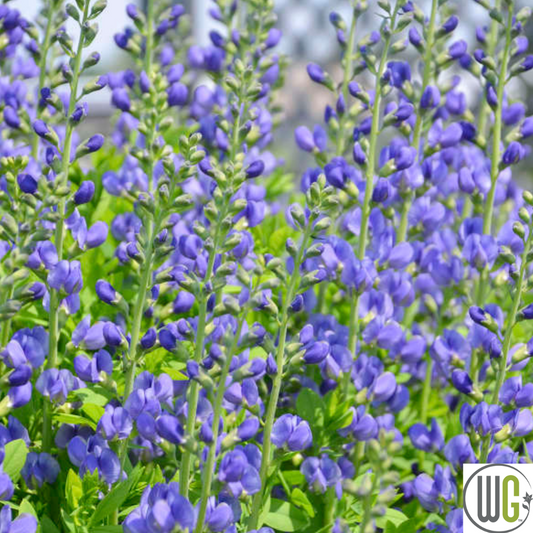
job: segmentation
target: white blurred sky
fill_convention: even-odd
[[[99,33],[91,49],[98,50],[102,55],[102,66],[105,67],[113,62],[119,52],[113,40],[114,34],[123,30],[126,26],[131,25],[131,21],[127,16],[125,11],[128,4],[135,3],[140,6],[144,4],[143,0],[108,0],[107,8],[104,12],[98,19]],[[209,0],[191,0],[190,4],[193,6],[193,10],[196,15],[194,18],[196,22],[194,31],[196,40],[200,44],[206,44],[208,37],[207,38],[211,23],[209,17],[198,15],[207,13]],[[30,20],[34,20],[38,12],[43,4],[43,0],[13,0],[10,5],[18,9],[22,13],[24,17]]]
[[[283,51],[292,55],[294,42],[305,38],[308,55],[318,57],[302,57],[304,61],[319,60],[337,51],[333,32],[326,20],[313,34],[308,36],[309,28],[317,29],[312,23],[318,13],[325,18],[330,10],[337,10],[349,20],[350,16],[349,0],[274,0],[281,16],[278,24],[287,38],[281,44]],[[102,67],[110,66],[116,58],[118,51],[113,41],[113,35],[131,23],[125,12],[126,5],[133,2],[142,7],[144,0],[108,0],[108,5],[104,13],[98,20],[100,31],[92,48],[101,52],[103,60]],[[208,32],[216,25],[207,14],[211,0],[190,0],[193,12],[194,37],[197,44],[204,45],[209,41]],[[471,41],[473,37],[472,24],[477,20],[483,20],[483,9],[471,0],[462,18],[462,23],[458,29],[457,35]],[[33,20],[44,0],[12,0],[11,5],[18,8],[26,18]],[[423,10],[428,10],[428,0],[419,0],[419,4]],[[371,0],[369,14],[374,12],[372,5],[376,0]],[[362,30],[366,34],[367,29]]]
[[[350,19],[349,0],[275,0],[279,16],[278,24],[284,35],[280,48],[292,58],[292,65],[287,81],[286,108],[293,111],[299,108],[302,101],[307,99],[308,93],[318,97],[321,92],[315,91],[305,72],[305,63],[312,61],[325,65],[338,58],[338,48],[335,41],[333,30],[327,21],[328,12],[335,10]],[[127,4],[134,2],[142,6],[145,0],[108,0],[108,6],[98,20],[99,34],[87,52],[96,51],[101,52],[102,60],[100,66],[101,71],[116,70],[127,67],[120,64],[127,57],[113,42],[113,35],[132,23],[125,14]],[[472,45],[475,38],[474,27],[482,21],[488,23],[488,18],[483,9],[472,0],[452,0],[460,17],[460,25],[454,37],[467,39]],[[192,6],[194,42],[203,46],[209,42],[208,32],[216,25],[206,13],[213,0],[189,0],[186,4]],[[11,0],[10,5],[19,9],[26,18],[33,20],[43,4],[43,0]],[[359,31],[361,36],[372,29],[372,22],[380,20],[375,15],[377,11],[376,0],[369,0],[369,12]],[[90,100],[95,104],[103,106],[108,104],[108,95],[96,92]],[[478,97],[477,86],[475,91],[470,91],[468,85],[475,81],[465,75],[467,97],[471,100]],[[305,104],[307,114],[313,115],[322,106],[314,104]],[[418,0],[418,4],[426,13],[429,9],[429,0]],[[525,96],[526,87],[519,85],[516,96]],[[533,0],[517,0],[517,5],[533,5]],[[301,42],[305,42],[305,47],[301,47]],[[533,71],[528,78],[533,79]],[[294,101],[290,98],[294,91]]]

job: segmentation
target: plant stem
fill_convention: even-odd
[[[374,103],[372,109],[372,123],[369,144],[369,148],[366,174],[364,202],[362,208],[361,222],[358,252],[358,257],[361,261],[365,255],[367,243],[369,218],[370,214],[370,206],[373,190],[376,161],[377,142],[379,136],[382,89],[381,82],[385,69],[392,38],[392,31],[393,31],[398,10],[398,2],[391,19],[391,33],[386,37],[380,63],[378,72],[376,78],[376,85]]]
[[[231,363],[233,356],[237,350],[238,344],[246,317],[246,312],[243,312],[243,316],[239,320],[230,350],[226,355],[226,359],[220,376],[214,405],[212,431],[213,435],[211,444],[209,445],[208,456],[204,468],[204,475],[200,504],[195,533],[201,533],[203,529],[208,501],[211,491],[211,487],[214,474],[217,444],[219,433],[219,424],[222,412],[222,406],[224,395],[226,389],[225,385]]]
[[[55,12],[54,10],[55,4],[54,2],[48,2],[47,21],[44,40],[42,46],[41,55],[39,65],[39,79],[37,97],[38,99],[40,97],[40,93],[44,86],[46,77],[46,66],[52,33],[53,23]],[[32,145],[31,153],[33,158],[36,159],[38,155],[39,137],[37,133],[33,132]],[[41,111],[38,104],[36,107],[36,117],[38,120],[41,116]]]
[[[333,528],[335,521],[335,514],[336,502],[335,487],[329,487],[326,492],[325,497],[325,505],[324,520],[323,522],[324,526],[322,531],[326,532],[331,530]]]
[[[391,29],[385,40],[378,71],[376,78],[376,86],[374,102],[372,110],[372,123],[370,135],[368,157],[366,173],[364,202],[362,208],[361,221],[357,256],[359,260],[363,260],[366,252],[368,227],[370,212],[370,204],[372,196],[374,176],[376,163],[376,153],[379,130],[380,107],[382,92],[381,79],[382,79],[387,61],[396,19],[399,7],[399,2],[396,2],[393,14],[391,18]],[[355,294],[351,303],[349,330],[350,351],[355,357],[355,350],[357,342],[358,323],[359,295]],[[343,382],[343,389],[345,393],[350,380],[349,375]]]
[[[303,258],[312,230],[312,219],[305,229],[303,236],[302,242],[298,251],[286,296],[283,305],[281,323],[278,346],[276,354],[277,373],[274,378],[272,388],[269,399],[266,414],[265,424],[263,432],[263,442],[262,459],[260,471],[261,487],[265,488],[271,461],[271,433],[274,422],[277,405],[281,388],[284,364],[285,346],[288,331],[289,313],[289,308],[294,296],[294,295],[300,275],[299,271]],[[252,510],[249,525],[249,529],[256,529],[259,518],[262,500],[262,491],[259,491],[254,497],[252,505]]]
[[[11,324],[12,320],[11,317],[3,322],[2,327],[2,332],[0,340],[0,347],[5,347],[9,340],[11,328]],[[14,285],[10,285],[12,286],[5,290],[6,298],[2,298],[2,303],[6,303],[12,298],[14,291]]]
[[[137,361],[136,360],[136,351],[140,336],[141,329],[147,290],[151,280],[154,232],[158,229],[153,222],[149,222],[147,230],[147,247],[145,253],[145,260],[142,266],[140,282],[139,283],[139,291],[135,302],[133,318],[131,329],[131,339],[125,372],[125,385],[123,395],[124,402],[128,398],[133,389]],[[123,463],[127,449],[128,440],[126,438],[121,444],[120,455],[121,463]]]
[[[499,75],[498,81],[497,98],[497,106],[494,119],[491,160],[491,185],[486,200],[483,221],[483,235],[491,235],[495,195],[497,182],[500,170],[499,166],[501,157],[502,117],[504,95],[512,36],[511,32],[513,23],[514,2],[512,0],[508,6],[508,11],[505,43]],[[476,303],[480,305],[483,301],[489,273],[487,267],[481,273],[476,293]]]
[[[154,42],[154,27],[154,0],[147,0],[147,23],[146,30],[147,28],[146,41],[146,50],[144,60],[144,67],[146,74],[150,74],[152,70],[152,65]]]
[[[373,479],[371,489],[365,499],[364,504],[364,508],[362,521],[359,527],[359,531],[362,533],[365,533],[367,527],[371,520],[372,502],[373,495],[377,487],[378,483],[378,472],[373,472]]]
[[[68,182],[72,144],[72,137],[74,130],[74,123],[69,119],[73,112],[76,104],[84,40],[83,29],[80,29],[80,35],[74,62],[73,75],[67,117],[67,124],[62,155],[61,179],[66,183]],[[60,296],[58,291],[50,288],[49,321],[49,352],[47,360],[47,369],[56,368],[57,364],[59,332],[59,312]],[[43,421],[42,446],[44,451],[50,451],[52,439],[51,431],[52,427],[50,402],[45,397],[43,408]],[[60,217],[56,224],[55,235],[55,244],[59,261],[63,256],[65,199],[63,197],[58,204],[58,210]],[[86,0],[84,7],[82,25],[87,20],[90,1]]]
[[[424,66],[421,90],[420,94],[422,95],[428,86],[431,78],[431,60],[433,52],[435,35],[436,17],[438,10],[438,0],[432,0],[432,4],[427,36],[426,48],[424,58]],[[402,208],[400,223],[397,235],[397,243],[405,241],[407,232],[408,216],[414,197],[414,191],[409,191],[407,198],[405,198]],[[422,131],[423,119],[423,113],[419,106],[413,133],[413,141],[412,145],[418,152],[420,149],[420,143]]]
[[[422,391],[420,407],[420,423],[425,425],[427,421],[428,416],[428,407],[429,399],[431,391],[431,386],[433,370],[433,361],[431,356],[428,352],[426,356],[426,371]],[[419,464],[419,468],[423,469],[423,464],[425,455],[423,451],[420,451],[418,458]]]
[[[498,361],[498,366],[495,387],[493,391],[490,404],[496,404],[499,400],[499,393],[506,376],[508,355],[511,345],[512,335],[513,329],[516,324],[517,315],[522,299],[522,294],[524,287],[524,279],[526,275],[528,264],[528,256],[533,240],[533,226],[530,224],[528,229],[529,233],[522,254],[518,280],[516,283],[516,291],[514,297],[511,311],[508,317],[508,323],[503,342],[502,349],[502,353]],[[490,432],[484,439],[480,462],[485,463],[487,459],[488,455],[491,437]]]
[[[352,76],[353,52],[355,37],[355,33],[357,22],[357,18],[353,12],[350,28],[348,40],[345,53],[344,62],[343,78],[341,90],[341,93],[346,103],[348,99],[348,84]],[[344,152],[344,120],[346,113],[346,111],[340,118],[339,128],[337,132],[336,155],[341,157]]]
[[[497,99],[497,107],[495,111],[495,117],[493,131],[493,136],[491,160],[491,187],[488,193],[483,222],[483,233],[487,235],[491,233],[494,200],[497,181],[499,173],[499,166],[501,154],[502,120],[503,103],[511,41],[511,33],[513,21],[513,1],[508,7],[508,15],[506,31],[506,39],[502,59],[498,82]]]
[[[196,414],[198,401],[199,387],[195,381],[191,381],[189,385],[188,408],[186,431],[186,435],[193,435],[196,421]],[[205,295],[200,303],[199,316],[197,331],[194,360],[197,361],[201,360],[205,336],[205,332],[207,309],[207,300]],[[190,464],[193,456],[189,450],[185,450],[182,456],[180,467],[180,475],[179,479],[180,487],[180,491],[183,496],[188,497],[190,469]]]
[[[212,249],[209,253],[208,263],[204,280],[204,289],[199,305],[199,314],[195,347],[194,360],[199,363],[202,357],[205,338],[205,330],[207,323],[207,304],[208,296],[205,292],[205,288],[213,273],[214,269],[214,264],[220,244],[224,236],[221,230],[221,224],[219,223],[216,226]],[[186,435],[192,436],[194,433],[199,393],[199,385],[196,381],[192,381],[189,386],[188,407],[186,429]],[[186,449],[183,453],[180,465],[180,472],[179,479],[181,495],[188,497],[190,472],[192,459],[192,454],[190,450]],[[233,130],[230,151],[231,160],[235,160],[238,148],[241,112],[236,116]],[[217,222],[223,222],[226,215],[230,194],[226,193],[224,204]],[[238,98],[240,103],[242,97],[239,93]]]
[[[348,85],[352,76],[353,52],[355,37],[355,33],[357,22],[357,18],[354,13],[352,17],[344,59],[343,78],[341,88],[341,93],[345,101],[348,102]],[[345,149],[344,137],[345,131],[345,119],[347,112],[339,116],[339,124],[337,132],[335,156],[343,156]],[[318,287],[317,292],[317,299],[316,312],[321,315],[324,311],[327,286],[321,283]],[[328,229],[328,233],[334,230],[334,224]]]
[[[487,43],[487,57],[494,57],[497,44],[499,22],[491,19],[491,24],[490,31]],[[478,124],[478,132],[484,137],[487,120],[490,112],[490,107],[483,97],[481,105]],[[501,0],[495,0],[494,10],[497,12],[501,12]]]
[[[133,389],[137,363],[137,347],[140,337],[147,291],[151,281],[154,246],[154,239],[161,223],[162,214],[158,215],[157,220],[150,219],[146,225],[146,239],[147,247],[144,251],[145,258],[142,266],[138,292],[133,311],[133,319],[130,332],[131,336],[128,354],[125,360],[125,383],[122,400],[126,401]],[[153,52],[153,0],[149,0],[147,12],[147,29],[145,59],[145,72],[150,77]],[[148,132],[146,145],[149,152],[149,161],[147,174],[150,190],[153,186],[154,162],[154,155],[151,150],[156,131],[156,119],[153,118]],[[123,469],[130,439],[124,439],[120,444],[119,457],[122,470]]]
[[[202,298],[199,304],[199,314],[195,347],[194,360],[199,363],[202,358],[205,338],[206,334],[207,316],[207,302],[208,298],[207,294],[202,294]],[[195,381],[191,381],[189,386],[188,407],[186,430],[186,435],[193,435],[196,422],[196,414],[198,402],[199,388],[199,384]],[[188,497],[190,469],[192,458],[192,454],[189,450],[185,450],[183,454],[180,466],[180,491],[183,496]],[[217,225],[212,249],[209,255],[208,263],[204,280],[204,288],[209,281],[213,273],[215,260],[220,243],[221,237],[220,225]],[[223,220],[225,214],[221,213],[220,220]]]

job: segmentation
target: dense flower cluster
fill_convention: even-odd
[[[462,464],[531,462],[533,455],[533,387],[529,362],[533,354],[533,305],[530,300],[533,229],[533,194],[522,190],[512,176],[517,164],[528,156],[533,119],[515,95],[517,77],[533,67],[524,30],[532,10],[516,10],[514,0],[476,0],[488,12],[471,45],[455,36],[459,23],[451,1],[433,0],[427,14],[413,0],[379,0],[380,28],[362,36],[367,1],[352,0],[352,16],[329,15],[341,52],[342,71],[337,80],[318,64],[308,64],[307,74],[329,98],[322,123],[294,130],[296,158],[310,164],[295,187],[273,137],[282,112],[278,102],[287,60],[276,48],[281,38],[272,0],[215,0],[208,14],[218,23],[206,47],[187,44],[187,16],[183,7],[168,0],[147,0],[146,12],[132,4],[126,7],[131,24],[114,38],[132,68],[86,80],[101,56],[93,49],[105,0],[50,1],[35,25],[8,3],[0,6],[0,112],[0,358],[3,371],[0,407],[0,530],[10,532],[95,531],[217,533],[428,531],[462,533]],[[86,95],[106,91],[115,113],[111,138],[96,134],[84,139],[80,125],[90,112]]]

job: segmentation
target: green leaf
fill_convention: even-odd
[[[21,503],[19,507],[19,515],[24,514],[29,514],[36,517],[37,518],[38,516],[33,506],[29,501],[28,499],[24,499]]]
[[[418,520],[414,518],[411,518],[404,522],[396,528],[396,533],[410,533],[418,529]]]
[[[100,526],[93,528],[89,529],[89,533],[122,533],[123,529],[123,527],[119,525],[106,525],[104,526]]]
[[[82,482],[77,473],[73,469],[69,469],[67,476],[66,484],[65,489],[65,493],[70,509],[73,511],[77,509],[79,505],[79,501],[83,495],[83,489]]]
[[[82,416],[65,413],[61,413],[54,416],[54,421],[70,424],[89,426],[96,431],[97,424],[91,420]]]
[[[97,424],[105,411],[103,407],[96,405],[92,403],[88,403],[83,405],[81,409],[85,415],[95,423]]]
[[[138,465],[132,472],[127,480],[119,483],[99,502],[91,519],[90,526],[97,524],[116,510],[123,504],[132,488],[137,482],[141,474],[141,469]]]
[[[299,416],[309,422],[312,426],[317,427],[323,426],[325,406],[321,397],[311,389],[305,388],[299,394],[296,403],[296,411]]]
[[[397,533],[396,527],[392,521],[387,521],[386,526],[384,530],[384,533]]]
[[[337,416],[332,420],[328,423],[327,428],[330,432],[333,432],[348,426],[352,423],[353,418],[354,414],[352,410],[346,410],[341,414]]]
[[[5,444],[5,455],[3,465],[4,472],[9,475],[13,482],[17,481],[20,475],[20,472],[25,463],[28,452],[28,449],[23,439],[18,439]]]
[[[101,387],[95,388],[86,388],[78,389],[72,393],[77,397],[84,403],[90,403],[98,406],[105,407],[107,404],[113,397],[107,390]]]
[[[378,517],[376,520],[376,525],[380,528],[385,529],[387,522],[391,522],[397,527],[404,522],[408,520],[407,516],[401,512],[393,508],[388,508],[384,516]]]
[[[292,489],[291,498],[292,503],[306,511],[308,515],[312,518],[315,516],[315,512],[313,506],[309,500],[306,494],[299,488]]]
[[[266,516],[264,521],[266,525],[280,531],[291,533],[302,529],[308,524],[308,520],[305,514],[295,506],[287,502],[275,499],[271,500],[270,510]]]
[[[66,509],[62,507],[60,513],[61,511],[61,517],[66,528],[73,533],[77,533],[77,529],[73,519],[70,515],[66,510]]]
[[[407,383],[411,378],[412,380],[412,375],[408,373],[401,373],[397,375],[396,380],[398,384],[402,384]]]
[[[284,226],[271,233],[268,242],[269,248],[273,250],[273,252],[280,252],[285,249],[285,244],[288,238],[292,236],[294,232],[289,226]]]
[[[439,515],[434,513],[431,513],[431,514],[427,516],[424,525],[426,525],[430,523],[434,523],[438,525],[446,525],[446,523],[444,519]]]
[[[161,368],[161,371],[167,374],[168,374],[171,379],[176,381],[180,381],[188,379],[187,376],[178,370],[174,368],[168,367],[170,366],[166,366]]]
[[[43,515],[42,517],[41,515],[40,521],[41,533],[60,533],[60,532],[58,528],[55,524],[47,515]]]
[[[305,477],[300,470],[289,470],[285,471],[284,469],[283,474],[286,481],[290,486],[299,485],[305,482]]]

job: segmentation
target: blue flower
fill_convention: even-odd
[[[330,458],[326,455],[324,455],[320,458],[316,457],[309,457],[304,460],[301,467],[301,471],[304,475],[308,484],[313,492],[324,493],[328,487],[335,487],[341,480],[341,471],[338,465]]]
[[[48,453],[42,453],[30,452],[27,456],[25,464],[21,472],[21,474],[29,488],[34,489],[41,487],[45,482],[51,484],[55,483],[60,471],[60,466],[56,459]]]
[[[195,511],[191,503],[184,497],[180,495],[178,483],[172,482],[167,485],[159,482],[152,487],[146,487],[141,497],[140,505],[127,515],[123,525],[125,533],[151,533],[155,527],[160,531],[172,531],[176,529],[189,533],[193,531],[196,521]]]
[[[80,474],[83,478],[86,472],[94,473],[96,471],[101,478],[108,484],[116,483],[121,476],[121,469],[120,462],[114,451],[109,448],[105,440],[98,436],[91,436],[86,440],[80,436],[75,436],[69,443],[67,449],[69,457],[72,463],[80,468]]]
[[[312,435],[311,430],[307,421],[301,419],[300,417],[289,414],[285,414],[277,419],[273,426],[271,439],[273,444],[279,448],[286,447],[292,451],[302,451],[312,445]]]
[[[25,513],[19,514],[15,520],[12,519],[12,511],[10,505],[4,505],[0,511],[0,531],[7,533],[35,533],[37,529],[38,523],[37,519],[33,515]]]

